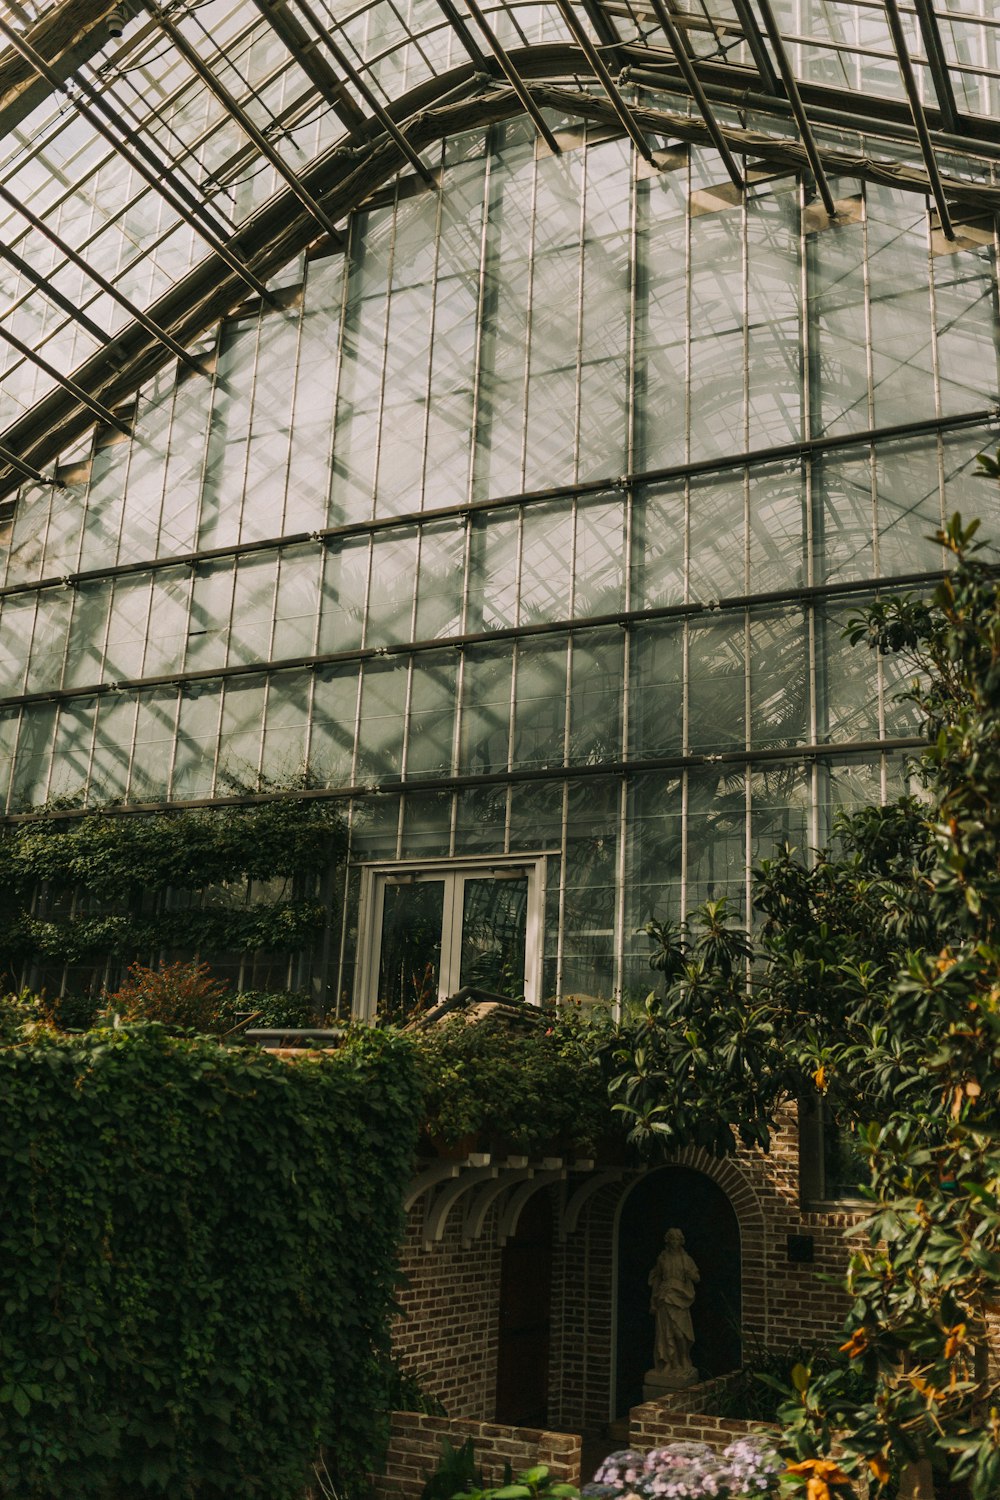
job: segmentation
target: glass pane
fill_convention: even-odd
[[[460,977],[460,985],[474,985],[496,994],[517,998],[524,993],[526,920],[528,893],[527,876],[507,879],[479,878],[465,880]]]
[[[440,971],[444,889],[443,881],[419,881],[412,884],[386,884],[384,892],[380,967],[377,998],[377,1012],[381,1017],[397,1020],[436,1002]]]

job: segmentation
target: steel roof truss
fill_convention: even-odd
[[[666,36],[678,65],[691,92],[708,129],[715,147],[722,159],[727,172],[737,189],[742,192],[745,186],[744,177],[720,128],[717,119],[700,80],[695,71],[683,39],[663,0],[651,0],[658,23]]]
[[[165,199],[184,222],[216,251],[229,267],[233,270],[260,296],[272,300],[266,288],[242,261],[216,233],[205,225],[184,203],[182,193],[173,184],[174,179],[165,164],[160,163],[158,171],[149,166],[141,153],[135,151],[113,131],[89,104],[74,93],[69,95],[72,106],[133,168],[157,192]],[[0,16],[0,30],[51,85],[56,90],[66,93],[67,87],[52,70],[43,57]],[[90,91],[96,102],[99,97],[95,91]]]
[[[490,27],[476,0],[465,0],[469,12],[481,32],[539,135],[554,154],[560,154],[560,148],[556,138],[530,94],[524,81],[514,65],[509,55]]]
[[[605,92],[619,120],[641,155],[646,162],[655,165],[653,152],[613,79],[598,50],[591,41],[575,14],[568,0],[554,0],[565,23]]]
[[[308,191],[292,168],[288,166],[263,133],[250,118],[235,97],[203,60],[197,51],[179,29],[153,0],[146,0],[149,10],[185,60],[257,149],[287,184],[308,212],[336,245],[343,245],[342,237],[335,223]]]
[[[924,163],[939,216],[941,230],[948,241],[956,238],[947,202],[913,68],[908,52],[897,0],[883,0],[892,40]]]

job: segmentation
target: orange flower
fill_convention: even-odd
[[[830,1488],[831,1484],[838,1485],[850,1483],[849,1476],[843,1472],[835,1462],[825,1459],[808,1459],[788,1466],[785,1476],[803,1477],[807,1479],[806,1492],[806,1500],[833,1500]]]
[[[862,1328],[855,1331],[845,1343],[840,1346],[840,1352],[846,1352],[852,1359],[858,1357],[867,1349],[869,1341],[866,1330]]]
[[[890,1477],[890,1467],[886,1455],[880,1452],[868,1460],[870,1469],[879,1483],[883,1484],[887,1483]]]
[[[825,1092],[826,1084],[826,1074],[825,1065],[821,1064],[814,1072],[812,1076],[818,1091],[821,1093]]]
[[[946,1339],[944,1349],[944,1355],[946,1359],[953,1359],[965,1339],[966,1326],[963,1322],[949,1329],[945,1329]]]

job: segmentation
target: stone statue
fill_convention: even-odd
[[[698,1381],[698,1373],[691,1361],[694,1334],[690,1310],[695,1298],[695,1287],[700,1278],[698,1268],[685,1250],[683,1232],[677,1227],[666,1230],[663,1248],[648,1278],[651,1291],[650,1309],[655,1321],[654,1357],[653,1368],[647,1372],[645,1384],[647,1400],[666,1390],[683,1388]]]

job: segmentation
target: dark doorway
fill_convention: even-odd
[[[703,1379],[737,1368],[741,1361],[740,1323],[741,1317],[739,1224],[727,1195],[706,1175],[686,1167],[667,1167],[651,1171],[638,1181],[623,1203],[618,1236],[616,1414],[621,1415],[643,1400],[643,1377],[653,1358],[653,1324],[648,1277],[662,1246],[665,1230],[675,1226],[684,1231],[686,1249],[700,1270],[700,1280],[692,1312],[695,1341],[691,1357]]]
[[[547,1424],[552,1260],[552,1215],[548,1192],[543,1190],[533,1195],[523,1209],[516,1234],[503,1246],[501,1262],[496,1422],[518,1426],[543,1427]]]

